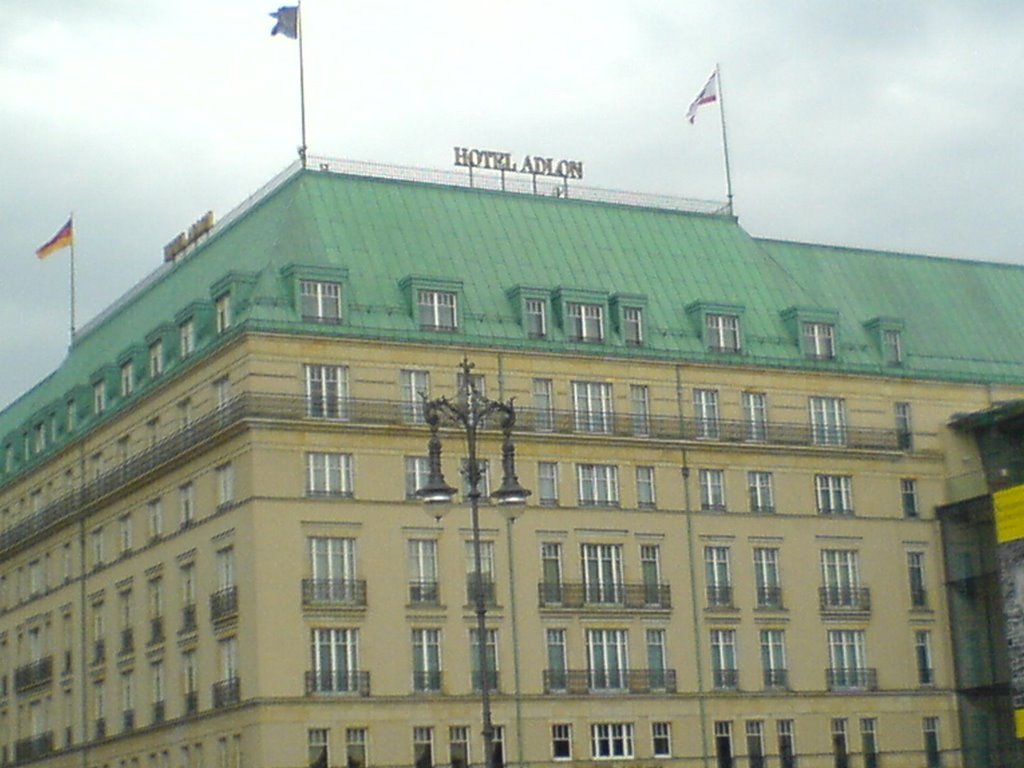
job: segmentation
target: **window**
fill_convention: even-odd
[[[187,610],[190,606],[194,608],[196,601],[196,567],[193,561],[182,566],[180,570],[182,604],[183,608]]]
[[[777,735],[778,749],[780,760],[780,768],[796,768],[796,752],[794,720],[777,720]]]
[[[229,681],[237,679],[238,673],[238,645],[236,637],[229,637],[223,639],[218,642],[218,651],[220,659],[221,679],[225,681]]]
[[[366,728],[346,728],[346,744],[347,768],[366,768],[367,762],[367,756],[368,736]]]
[[[746,743],[749,768],[765,768],[766,763],[765,756],[763,726],[763,721],[757,720],[750,720],[745,723]]]
[[[896,366],[901,365],[903,361],[902,339],[900,330],[894,329],[883,329],[881,335],[883,354],[883,359],[887,365]]]
[[[567,302],[568,325],[567,332],[570,340],[589,342],[599,342],[604,340],[604,317],[603,306],[596,304],[586,304]]]
[[[100,415],[106,410],[106,394],[105,383],[101,381],[94,384],[93,389],[93,409],[95,415]]]
[[[430,629],[418,628],[412,630],[413,672],[413,690],[417,692],[440,691],[441,687],[440,644],[440,629]]]
[[[481,499],[486,500],[490,495],[491,490],[489,466],[489,461],[477,459],[478,489]],[[464,500],[468,501],[471,490],[471,484],[468,459],[462,459],[460,462],[460,477],[462,481],[462,485],[461,492]]]
[[[640,551],[641,571],[643,583],[645,604],[660,606],[667,602],[663,597],[663,587],[661,582],[660,561],[660,547],[656,545],[640,545]]]
[[[729,556],[729,548],[722,546],[705,546],[704,551],[707,606],[711,608],[731,608],[733,604]]]
[[[596,723],[591,725],[592,751],[592,757],[596,759],[607,758],[634,758],[634,727],[632,723]]]
[[[860,585],[858,553],[854,550],[823,550],[821,555],[823,582],[822,598],[824,607],[831,608],[861,608],[865,600]]]
[[[830,660],[830,689],[851,689],[860,690],[873,688],[871,671],[867,667],[864,634],[864,630],[828,630],[828,637]]]
[[[416,499],[416,491],[427,484],[430,472],[429,457],[405,457],[405,498],[411,500]]]
[[[835,359],[835,328],[833,324],[820,322],[803,322],[802,327],[802,335],[805,355],[811,359],[830,360]]]
[[[353,492],[353,463],[351,454],[307,452],[307,495],[314,496],[335,496],[350,497]]]
[[[925,717],[922,722],[925,755],[927,768],[940,768],[941,764],[941,754],[939,740],[939,719],[936,717]]]
[[[809,397],[809,409],[812,435],[812,442],[816,445],[846,445],[846,425],[845,402],[842,398],[822,397]]]
[[[707,511],[725,511],[724,471],[719,469],[700,469],[698,475],[701,499],[701,509]]]
[[[439,330],[452,331],[457,329],[457,312],[456,293],[427,290],[419,290],[418,295],[418,316],[420,328],[426,330]]]
[[[235,573],[235,555],[234,548],[229,546],[221,549],[216,552],[216,565],[218,590],[224,590],[236,586]]]
[[[486,605],[494,605],[496,601],[495,587],[494,541],[480,541],[480,562],[482,582],[480,586]],[[467,604],[475,604],[477,593],[476,560],[476,549],[472,540],[465,542],[466,568]]]
[[[784,631],[777,629],[760,630],[759,637],[762,663],[763,681],[765,688],[788,688],[788,680],[784,636]]]
[[[557,542],[543,542],[541,546],[542,582],[542,598],[543,604],[560,604],[562,600],[562,551],[561,544]]]
[[[904,402],[897,402],[895,405],[895,424],[897,435],[897,445],[902,450],[912,450],[913,446],[913,441],[911,415],[911,407],[910,403]]]
[[[149,373],[150,377],[155,379],[163,373],[164,366],[163,349],[162,340],[157,340],[149,346],[148,354],[149,364]]]
[[[133,393],[135,384],[133,366],[131,362],[127,362],[122,365],[120,369],[120,391],[121,397],[128,397]]]
[[[437,604],[439,600],[437,545],[436,539],[411,539],[408,543],[408,561],[410,584],[410,604]]]
[[[312,578],[312,599],[316,601],[350,603],[355,603],[358,597],[356,579],[356,551],[354,538],[330,537],[311,537],[309,541],[310,551],[310,566]]]
[[[735,630],[711,630],[711,654],[714,689],[736,689],[738,685],[738,675],[735,636]]]
[[[578,464],[577,468],[579,495],[579,505],[584,506],[617,506],[619,502],[618,469],[615,465],[591,464]]]
[[[558,465],[554,462],[538,462],[538,500],[541,505],[552,506],[557,506],[558,502]]]
[[[655,757],[671,757],[672,753],[671,744],[671,730],[670,723],[666,722],[652,722],[652,755]]]
[[[149,528],[149,537],[151,541],[158,539],[163,535],[163,524],[162,505],[160,497],[147,502],[147,516]]]
[[[764,393],[744,392],[742,396],[742,404],[745,427],[745,440],[762,442],[767,440],[768,434],[766,395]]]
[[[567,675],[566,637],[564,629],[545,629],[545,637],[548,667],[545,673],[545,691],[567,691],[568,684]]]
[[[831,731],[833,751],[833,763],[836,768],[849,768],[849,753],[847,733],[847,722],[845,718],[833,718],[831,722]]]
[[[102,526],[94,529],[91,535],[93,562],[93,567],[96,568],[100,567],[105,563],[104,542],[104,532]]]
[[[309,729],[307,738],[308,748],[307,763],[310,768],[326,768],[330,765],[329,748],[329,729]]]
[[[341,693],[356,692],[360,690],[358,668],[358,630],[342,628],[312,629],[312,690],[321,693]]]
[[[550,431],[554,429],[555,423],[553,383],[551,379],[533,379],[533,408],[534,428],[540,431]]]
[[[216,330],[219,335],[224,332],[231,326],[231,301],[230,294],[224,294],[215,300],[215,316]]]
[[[412,729],[412,760],[414,768],[431,768],[434,764],[434,728],[418,726]]]
[[[163,615],[164,600],[163,593],[163,582],[161,578],[154,578],[148,582],[148,599],[149,615],[150,619],[160,619]]]
[[[525,324],[528,337],[538,339],[547,337],[546,301],[542,299],[526,299],[525,304]]]
[[[852,492],[852,477],[843,475],[815,475],[815,482],[818,513],[825,515],[853,515]]]
[[[574,414],[574,427],[577,431],[601,433],[612,433],[614,426],[614,419],[612,393],[612,384],[597,382],[573,381],[572,386]]]
[[[779,552],[778,548],[755,547],[753,552],[754,562],[756,597],[756,607],[764,609],[781,610],[783,603],[779,567]]]
[[[647,657],[647,665],[648,683],[651,690],[666,690],[670,687],[668,677],[666,649],[666,634],[664,629],[646,629],[645,634]]]
[[[419,370],[401,370],[400,375],[400,381],[403,416],[405,421],[413,423],[424,423],[424,402],[423,398],[429,394],[429,379],[427,371]]]
[[[619,604],[623,602],[623,585],[622,546],[617,544],[582,544],[581,549],[582,567],[584,582],[585,601],[589,604]]]
[[[486,672],[489,691],[498,690],[497,629],[486,629],[484,634],[485,640],[485,650],[487,667]],[[477,628],[469,628],[469,657],[473,691],[482,691],[482,680],[479,664],[479,634]]]
[[[715,745],[717,764],[718,768],[733,768],[732,722],[728,721],[717,721],[714,723]]]
[[[773,486],[773,476],[771,472],[757,471],[750,471],[747,476],[750,505],[750,511],[754,513],[775,513]]]
[[[877,720],[874,718],[862,718],[860,722],[861,728],[861,749],[863,756],[863,760],[864,768],[878,768],[880,757],[877,734]]]
[[[192,524],[195,518],[195,510],[194,485],[190,482],[179,487],[179,498],[180,526],[184,528]]]
[[[902,508],[904,517],[911,518],[919,518],[919,510],[917,492],[917,484],[915,479],[907,478],[900,479],[900,485]]]
[[[33,440],[34,446],[33,450],[37,453],[40,453],[44,451],[46,447],[46,434],[45,423],[41,422],[34,427],[34,436]]]
[[[552,724],[552,757],[556,760],[571,760],[573,755],[572,750],[572,727],[570,723]]]
[[[693,394],[696,423],[696,438],[701,439],[709,439],[714,440],[719,439],[720,435],[718,404],[718,390],[702,389],[695,389]]]
[[[935,681],[931,647],[930,632],[926,630],[915,631],[915,656],[918,680],[918,684],[922,686],[929,686],[934,685]]]
[[[635,307],[626,307],[622,309],[623,315],[623,337],[626,344],[633,345],[641,345],[643,342],[643,316],[642,309]]]
[[[119,553],[122,557],[131,551],[133,545],[132,526],[132,520],[130,514],[124,514],[119,519]]]
[[[714,314],[705,314],[706,342],[710,351],[717,352],[739,352],[741,348],[740,333],[740,318],[736,315]]]
[[[637,436],[648,436],[650,432],[650,415],[649,388],[645,385],[635,385],[630,385],[630,399],[633,434]]]
[[[348,406],[348,367],[327,365],[305,364],[304,369],[305,375],[307,414],[315,418],[342,419],[347,418]]]
[[[638,466],[636,469],[636,481],[637,503],[639,508],[654,508],[656,504],[654,477],[655,479],[654,467],[646,466]]]
[[[223,408],[231,401],[232,394],[231,382],[229,376],[223,376],[213,382],[216,404],[218,409]]]
[[[123,726],[124,730],[131,730],[134,726],[134,682],[132,670],[128,670],[121,674],[121,700],[123,719]]]
[[[155,708],[161,708],[164,703],[165,695],[165,680],[164,665],[162,660],[157,660],[152,663],[150,667],[150,680],[151,700]]]
[[[189,319],[179,325],[179,346],[181,358],[185,358],[194,352],[195,344],[195,329],[193,320]]]
[[[470,741],[470,728],[466,726],[452,726],[449,730],[449,762],[450,768],[468,768],[470,761],[469,743]]]
[[[192,406],[190,398],[184,398],[177,405],[179,429],[186,429],[192,424]]]
[[[914,608],[927,608],[928,604],[925,582],[925,552],[907,552],[907,563],[911,605]]]
[[[303,320],[321,322],[338,322],[341,318],[341,287],[339,283],[304,280],[300,282],[300,311]]]
[[[198,669],[196,655],[195,651],[185,651],[182,655],[182,688],[186,696],[195,695],[198,689],[197,687],[198,681],[197,677]]]

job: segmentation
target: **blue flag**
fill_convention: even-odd
[[[271,35],[283,34],[285,36],[292,39],[297,39],[298,35],[298,6],[282,6],[276,11],[268,14],[277,20],[272,30]]]

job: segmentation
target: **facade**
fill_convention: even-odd
[[[516,400],[517,474],[534,495],[514,520],[487,504],[480,512],[497,749],[506,763],[533,766],[613,760],[681,766],[965,766],[937,507],[957,500],[952,480],[978,448],[947,424],[953,414],[1024,396],[1023,268],[755,240],[730,216],[358,176],[321,168],[290,171],[82,330],[62,367],[0,413],[0,750],[5,763],[114,768],[464,765],[483,762],[469,510],[462,504],[438,521],[413,496],[426,478],[427,429],[420,397],[455,393],[457,364],[467,355],[488,397]],[[484,470],[498,481],[501,433],[483,432]],[[442,429],[448,481],[459,477],[460,435]]]

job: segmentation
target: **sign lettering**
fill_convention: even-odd
[[[566,179],[583,179],[583,161],[564,159],[556,160],[550,157],[525,155],[518,163],[513,161],[511,152],[461,147],[454,147],[454,165],[462,167],[475,168],[554,177]]]

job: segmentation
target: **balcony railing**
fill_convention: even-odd
[[[157,724],[162,723],[166,717],[166,707],[165,702],[163,700],[152,703],[152,723]]]
[[[783,609],[782,591],[781,587],[756,587],[757,608],[764,609],[779,610]]]
[[[53,665],[52,656],[47,656],[40,659],[30,662],[15,669],[14,676],[14,688],[16,693],[21,693],[32,688],[50,683],[53,677]]]
[[[134,709],[129,709],[122,712],[122,729],[126,731],[134,730],[135,725],[135,713]]]
[[[198,691],[189,691],[185,693],[184,700],[184,711],[185,715],[191,715],[198,712]]]
[[[221,708],[234,705],[240,703],[240,679],[236,676],[214,683],[212,687],[212,706],[215,708]]]
[[[149,645],[154,645],[164,642],[165,638],[163,617],[155,617],[150,619],[150,632]]]
[[[182,624],[179,634],[185,634],[197,631],[198,627],[197,606],[193,603],[182,606]]]
[[[434,605],[438,605],[440,601],[439,588],[439,583],[436,581],[415,581],[409,583],[409,602],[414,605],[419,604]]]
[[[927,589],[920,587],[915,587],[911,589],[911,607],[919,609],[928,608],[928,596]]]
[[[302,579],[302,598],[304,607],[366,607],[366,580],[335,579]]]
[[[869,612],[871,608],[870,591],[868,587],[854,587],[824,586],[819,589],[820,611],[861,612]]]
[[[238,599],[237,586],[230,586],[219,590],[210,596],[211,621],[218,622],[227,620],[237,616],[238,610]]]
[[[666,610],[671,608],[671,592],[669,584],[621,583],[610,583],[600,584],[540,582],[538,587],[540,608],[614,608]]]
[[[733,607],[733,588],[729,585],[708,585],[706,589],[707,607],[711,609],[729,609]]]
[[[121,630],[121,643],[119,653],[123,655],[131,654],[134,650],[134,639],[133,628],[128,627]]]
[[[788,670],[779,668],[763,670],[763,683],[765,688],[774,689],[786,689],[789,687],[788,674]]]
[[[99,664],[104,662],[106,658],[106,647],[104,639],[98,639],[94,641],[93,657],[92,664]]]
[[[16,763],[28,762],[40,759],[54,751],[54,742],[52,730],[41,734],[18,740],[14,743],[14,759]]]
[[[833,691],[846,690],[874,690],[878,689],[877,678],[877,670],[873,668],[861,668],[827,668],[826,673],[827,685],[828,689]]]
[[[303,396],[243,393],[224,405],[195,420],[185,427],[0,533],[0,554],[11,548],[26,545],[55,526],[89,513],[92,507],[106,497],[164,465],[178,460],[190,450],[247,419],[273,419],[299,422],[337,420],[311,414],[308,400]],[[747,421],[715,419],[715,430],[708,434],[707,419],[649,416],[639,426],[633,414],[609,414],[600,417],[601,434],[616,436],[636,436],[673,440],[709,440],[734,443],[751,442],[751,426]],[[758,426],[756,442],[772,446],[813,446],[829,449],[858,449],[896,451],[908,448],[912,440],[893,429],[844,427],[841,444],[817,446],[810,423],[769,422]],[[338,406],[345,417],[341,424],[406,426],[410,421],[410,404],[400,401],[346,399]],[[574,412],[542,410],[520,407],[517,411],[517,432],[552,432],[564,434],[595,433],[578,427],[593,426],[594,418],[580,420]],[[485,428],[500,429],[497,418]]]
[[[466,603],[471,605],[475,605],[478,591],[482,592],[482,595],[485,605],[490,606],[496,605],[496,586],[494,581],[485,577],[482,583],[478,586],[477,581],[474,575],[470,574],[467,577],[466,587],[467,591]]]
[[[500,680],[500,672],[496,669],[492,668],[487,671],[488,691],[501,691]],[[482,679],[479,671],[473,670],[471,673],[472,690],[478,692],[482,690]]]
[[[305,672],[305,691],[307,695],[313,694],[369,696],[370,692],[370,676],[368,671],[347,671],[315,670]]]
[[[440,692],[442,687],[443,679],[441,670],[433,670],[429,671],[413,671],[413,690],[416,692]]]
[[[739,686],[739,673],[737,669],[713,669],[713,687],[718,690],[736,690]]]
[[[677,689],[676,669],[637,670],[628,669],[608,670],[562,670],[544,669],[543,674],[544,693],[588,694],[599,693],[655,693],[660,692],[675,693]]]

